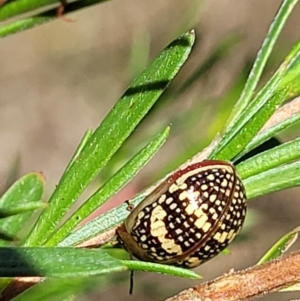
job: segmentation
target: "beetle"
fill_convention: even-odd
[[[240,178],[232,164],[224,161],[214,160],[206,160],[201,162],[191,164],[185,168],[176,172],[164,181],[139,204],[129,215],[123,224],[116,229],[117,239],[129,253],[140,260],[173,265],[188,268],[193,268],[217,255],[234,239],[241,229],[246,216],[246,196],[244,187]]]

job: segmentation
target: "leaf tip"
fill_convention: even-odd
[[[195,29],[191,29],[190,31],[189,29],[189,34],[191,35],[195,35]]]
[[[38,172],[33,172],[32,174],[36,175],[38,179],[39,178],[41,181],[41,183],[42,181],[44,185],[46,181],[46,178],[43,172],[41,171]]]

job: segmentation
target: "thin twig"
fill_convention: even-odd
[[[282,289],[296,284],[300,282],[300,251],[298,251],[282,257],[275,260],[243,270],[226,274],[213,280],[183,291],[177,295],[165,300],[168,301],[225,301],[247,301],[258,298],[270,293],[277,292]]]
[[[115,235],[115,228],[113,228],[90,239],[81,243],[75,247],[84,248],[92,248],[101,246],[112,240],[112,239]]]
[[[275,113],[266,123],[260,132],[261,133],[269,129],[286,120],[290,118],[294,115],[299,114],[300,110],[300,97],[297,97],[290,102],[279,108]]]

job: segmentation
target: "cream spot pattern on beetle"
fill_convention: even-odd
[[[234,169],[229,163],[218,161],[204,161],[203,163],[195,164],[172,176],[169,180],[169,185],[163,184],[166,189],[152,202],[148,202],[138,213],[132,227],[127,229],[139,248],[143,249],[146,253],[131,248],[123,241],[124,246],[134,255],[140,259],[182,266],[192,268],[213,257],[226,247],[234,238],[240,230],[246,214],[246,200],[243,186]]]
[[[208,219],[208,216],[204,214],[202,215],[196,220],[195,224],[196,228],[201,229],[203,228],[206,223]]]

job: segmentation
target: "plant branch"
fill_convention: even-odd
[[[261,297],[269,293],[277,292],[282,289],[291,286],[300,282],[300,251],[298,251],[261,265],[257,265],[247,269],[235,272],[231,272],[224,275],[213,280],[183,291],[173,297],[165,300],[168,301],[185,301],[189,300],[198,301],[220,301],[224,300],[231,301],[246,301]]]
[[[258,265],[242,270],[234,272],[230,272],[213,280],[201,284],[195,287],[187,289],[165,301],[185,301],[189,300],[198,301],[221,301],[225,300],[230,301],[247,301],[264,296],[264,295],[276,292],[296,284],[300,282],[300,250],[264,264]],[[39,277],[21,277],[15,278],[14,282],[9,285],[1,297],[2,301],[10,300],[11,297],[17,294],[43,279]]]
[[[300,97],[298,97],[286,104],[277,110],[275,114],[270,118],[260,132],[261,133],[277,125],[278,124],[283,122],[292,116],[296,114],[299,114],[300,110]]]

